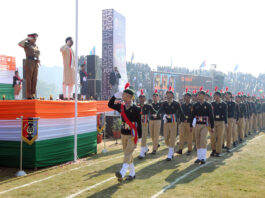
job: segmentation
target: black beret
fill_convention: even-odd
[[[68,40],[72,40],[72,37],[67,37],[65,41],[66,44]]]
[[[217,91],[213,94],[215,95],[217,95],[221,96],[222,94],[218,91]]]
[[[129,89],[126,89],[122,92],[127,93],[133,96],[135,92],[134,91],[134,90],[127,88]]]

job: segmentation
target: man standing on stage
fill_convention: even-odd
[[[156,112],[150,104],[146,104],[146,97],[144,94],[143,89],[141,89],[141,93],[139,97],[139,102],[140,102],[139,106],[141,111],[141,120],[142,132],[141,149],[140,155],[138,157],[139,159],[143,159],[146,155],[146,154],[149,150],[146,144],[147,141],[148,129],[149,116],[151,112],[151,110]]]
[[[163,102],[157,114],[158,117],[160,114],[164,113],[163,119],[164,123],[164,133],[165,143],[169,148],[168,155],[166,161],[171,161],[174,155],[174,149],[176,140],[177,130],[177,121],[179,116],[183,118],[184,114],[181,108],[179,103],[177,101],[173,100],[174,96],[173,92],[170,87],[168,91],[166,93],[167,101]]]
[[[216,93],[215,91],[214,97],[215,101],[211,103],[213,104],[212,105],[214,116],[214,131],[215,132],[211,133],[211,143],[212,151],[211,156],[221,157],[220,156],[220,155],[222,152],[222,147],[224,135],[225,127],[227,127],[227,107],[226,103],[223,102],[221,98],[221,93],[217,91]]]
[[[133,162],[133,152],[136,147],[138,139],[142,137],[141,120],[140,108],[133,104],[134,91],[129,88],[129,83],[126,83],[123,93],[119,92],[115,93],[113,97],[110,100],[108,104],[109,107],[121,113],[122,120],[121,133],[122,144],[124,153],[124,157],[122,169],[118,172],[116,172],[116,176],[118,179],[118,181],[122,181],[129,167],[130,173],[126,180],[131,180],[135,179],[135,170]],[[115,104],[115,100],[120,97],[125,102],[120,104]]]
[[[151,116],[149,124],[150,135],[152,140],[153,146],[153,150],[151,154],[155,155],[159,146],[160,146],[158,142],[159,138],[160,131],[161,127],[161,117],[160,115],[156,115],[157,111],[160,109],[161,105],[161,104],[159,101],[159,96],[157,92],[157,90],[156,89],[153,95],[153,101],[152,105],[153,109],[151,109]]]
[[[234,116],[235,118],[235,109],[236,105],[234,101],[232,101],[232,93],[230,92],[226,92],[226,98],[227,108],[228,116],[227,120],[228,126],[226,130],[227,130],[227,137],[226,135],[227,141],[226,139],[227,145],[227,152],[230,152],[231,146],[233,142],[232,139],[235,121]]]
[[[194,162],[197,163],[206,164],[207,144],[208,124],[210,124],[211,132],[212,134],[214,131],[214,121],[212,107],[210,103],[205,102],[205,97],[206,93],[204,91],[200,91],[198,94],[198,102],[193,105],[192,118],[190,124],[191,130],[190,128],[191,132],[193,127],[196,129],[194,129],[196,137],[197,153],[197,160]]]
[[[184,114],[184,118],[182,118],[183,122],[180,124],[179,139],[179,149],[177,152],[178,154],[182,154],[183,146],[184,148],[184,143],[187,142],[188,146],[188,150],[187,155],[190,155],[192,151],[192,144],[193,134],[191,130],[190,132],[190,124],[192,117],[192,105],[190,102],[191,98],[191,94],[187,92],[184,95],[184,102],[181,106],[181,108]]]
[[[39,57],[40,53],[39,49],[36,44],[36,39],[37,41],[38,34],[34,33],[35,34],[29,34],[27,38],[21,41],[18,45],[23,48],[26,54],[25,68],[26,84],[26,98],[29,99],[34,99],[36,96],[36,92],[37,80],[39,64],[40,62]]]
[[[61,47],[60,50],[62,54],[63,58],[64,71],[63,72],[63,96],[65,100],[68,99],[68,100],[72,99],[73,89],[73,87],[75,83],[75,57],[74,53],[72,49],[73,41],[71,37],[67,37],[65,41],[66,44]],[[66,91],[68,87],[68,95],[67,95]]]
[[[81,67],[80,74],[80,78],[81,92],[81,96],[83,100],[86,100],[86,98],[88,90],[88,86],[87,79],[88,75],[86,71],[85,70],[85,64],[82,64]]]
[[[114,72],[113,70],[110,74],[110,83],[112,87],[111,88],[111,94],[113,94],[117,92],[118,90],[119,82],[119,78],[120,80],[121,76],[119,72],[117,67],[114,67]]]

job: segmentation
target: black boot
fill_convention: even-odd
[[[220,153],[216,153],[215,156],[217,157],[221,157]]]
[[[216,153],[216,150],[213,150],[210,155],[212,157],[214,157]]]
[[[150,153],[153,155],[157,154],[156,153],[156,150],[154,150]]]
[[[198,159],[193,163],[199,164],[201,161],[202,160]]]
[[[136,177],[137,176],[132,176],[128,175],[130,176],[126,177],[126,181],[131,181],[135,179]]]
[[[182,154],[182,149],[180,149],[175,153]]]

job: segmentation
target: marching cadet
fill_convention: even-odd
[[[257,115],[258,119],[257,117],[259,131],[263,130],[262,129],[262,107],[261,102],[259,97],[258,96],[257,103]]]
[[[249,120],[249,134],[250,136],[252,131],[253,133],[253,112],[254,112],[252,103],[250,95],[248,94],[247,98],[247,102],[249,106],[249,111],[250,115]]]
[[[146,155],[146,154],[149,150],[147,146],[146,145],[148,132],[148,128],[149,116],[151,112],[151,110],[156,112],[151,105],[145,103],[146,101],[146,97],[144,94],[143,89],[141,89],[141,93],[139,97],[139,99],[140,105],[139,105],[141,112],[141,120],[142,132],[141,149],[140,155],[138,157],[139,159],[143,159]],[[156,116],[156,113],[155,114],[154,116]]]
[[[190,122],[191,132],[194,127],[195,136],[196,134],[197,155],[197,159],[194,163],[206,164],[207,144],[208,124],[210,124],[211,132],[212,134],[214,131],[214,121],[212,107],[210,103],[205,102],[205,94],[206,94],[203,90],[199,92],[198,93],[198,102],[194,103],[192,107],[193,111],[192,112],[192,118]]]
[[[161,115],[158,115],[156,116],[157,111],[160,109],[161,105],[161,104],[159,101],[159,96],[157,91],[156,89],[153,95],[153,101],[152,105],[153,109],[151,109],[151,115],[150,119],[149,124],[150,135],[152,140],[153,146],[153,150],[151,154],[156,154],[158,147],[160,147],[159,143],[158,143],[161,126]]]
[[[245,139],[248,135],[249,129],[249,124],[250,112],[250,108],[248,103],[246,99],[248,97],[245,95],[242,96],[243,101],[243,105],[244,104],[246,108],[245,123]]]
[[[177,101],[173,100],[174,96],[174,94],[170,86],[166,93],[167,101],[163,102],[161,106],[161,107],[157,113],[157,115],[164,113],[163,119],[164,123],[164,133],[165,143],[169,148],[168,155],[166,160],[169,161],[171,161],[174,155],[174,149],[176,140],[177,130],[177,118],[180,114],[180,117],[184,115],[179,103]]]
[[[253,108],[254,112],[253,113],[253,128],[254,132],[257,132],[258,128],[258,125],[257,127],[258,123],[257,118],[258,117],[257,112],[257,104],[256,97],[254,96],[252,96]]]
[[[231,144],[233,143],[233,137],[232,139],[234,127],[235,121],[235,109],[236,105],[234,101],[232,101],[232,93],[227,91],[226,94],[227,111],[228,113],[227,123],[228,123],[227,131],[227,135],[226,139],[227,143],[227,151],[229,152],[231,148]]]
[[[29,99],[34,99],[36,95],[36,87],[37,83],[38,71],[40,61],[39,58],[40,52],[38,47],[36,44],[38,34],[34,33],[33,34],[29,34],[27,38],[21,41],[18,45],[24,49],[26,56],[25,66],[26,84],[26,98]]]
[[[190,101],[191,99],[191,94],[190,94],[187,89],[186,92],[184,95],[184,102],[181,106],[181,108],[184,114],[184,116],[180,125],[179,142],[179,149],[177,152],[178,154],[182,154],[183,146],[184,146],[184,142],[187,142],[188,146],[188,150],[187,155],[190,155],[192,151],[192,141],[193,135],[191,130],[190,129],[190,125],[192,114],[192,105]]]
[[[239,139],[240,143],[242,143],[244,139],[245,123],[246,108],[244,104],[242,102],[240,94],[237,96],[236,97],[236,102],[239,106],[238,111],[238,119],[237,123],[238,129]]]
[[[113,97],[110,100],[108,104],[109,107],[119,112],[120,112],[122,119],[121,136],[124,155],[123,165],[121,170],[115,174],[118,179],[118,181],[122,181],[129,167],[130,173],[126,180],[131,180],[135,179],[135,170],[133,162],[133,151],[135,150],[137,143],[139,137],[140,139],[142,135],[141,122],[141,117],[140,110],[137,106],[133,104],[134,90],[129,88],[130,84],[126,83],[123,93],[119,92],[115,93]],[[120,104],[115,104],[115,100],[120,97],[125,102]]]
[[[232,135],[233,141],[233,145],[235,148],[238,144],[238,136],[239,138],[238,130],[239,114],[239,102],[238,104],[235,100],[235,109],[234,118],[235,122],[233,126],[234,126]]]
[[[214,115],[214,132],[210,134],[211,136],[211,143],[212,151],[211,156],[221,157],[220,156],[220,155],[222,152],[222,146],[223,142],[224,134],[225,127],[227,127],[227,105],[221,99],[221,93],[217,91],[214,94],[214,102],[212,102],[212,106]]]

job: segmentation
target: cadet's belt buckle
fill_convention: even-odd
[[[130,130],[130,126],[126,123],[125,124],[125,128],[126,130]]]
[[[215,115],[217,116],[215,117],[219,119],[221,117],[219,115]]]
[[[168,118],[171,119],[171,115],[167,115]]]
[[[186,119],[190,118],[188,117],[190,116],[185,116]]]
[[[202,122],[203,120],[203,118],[201,117],[199,117],[199,121]]]

